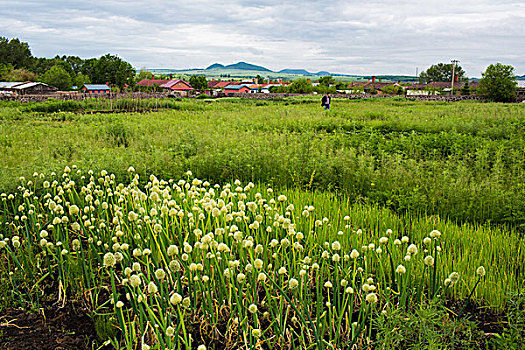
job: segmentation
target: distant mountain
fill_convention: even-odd
[[[215,63],[211,65],[206,68],[206,70],[217,69],[223,69],[224,67],[224,65],[217,63]]]
[[[304,69],[283,69],[277,72],[278,73],[292,74],[303,75],[309,75],[313,74]]]
[[[308,72],[307,70],[303,69],[284,69],[279,71],[276,73],[291,74],[299,75],[312,76],[326,76],[331,75],[329,72],[325,71],[321,71],[316,73]]]
[[[265,71],[272,72],[272,71],[264,67],[251,64],[244,62],[240,62],[233,64],[224,66],[223,68],[226,69],[231,69],[246,70]]]
[[[521,80],[525,80],[525,75],[521,75],[523,76],[517,76],[516,75],[517,79]]]

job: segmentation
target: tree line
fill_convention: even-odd
[[[121,89],[127,84],[132,85],[136,72],[132,65],[115,55],[107,54],[98,58],[83,59],[77,56],[56,56],[52,58],[37,57],[33,56],[27,42],[23,42],[16,38],[9,39],[5,37],[0,37],[0,81],[41,81],[62,90],[70,90],[74,85],[79,88],[85,84],[94,83],[102,84],[107,83]]]

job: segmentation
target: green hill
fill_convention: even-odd
[[[224,66],[225,69],[242,70],[260,71],[267,72],[272,72],[272,71],[264,67],[251,64],[244,62],[240,62],[233,64]]]
[[[224,67],[224,65],[217,63],[215,63],[211,65],[206,68],[206,70],[217,69],[223,69]]]

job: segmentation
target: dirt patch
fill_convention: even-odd
[[[456,300],[454,301],[450,301],[445,304],[449,309],[453,311],[454,315],[457,315],[463,311],[462,317],[474,322],[481,331],[490,336],[497,333],[502,333],[506,324],[505,314],[502,312],[497,312],[485,306],[476,303],[471,300],[467,302],[464,300]]]
[[[80,309],[75,309],[73,305],[67,305],[62,308],[48,306],[43,308],[40,313],[30,313],[26,310],[17,308],[8,308],[0,317],[0,350],[16,350],[20,349],[27,350],[33,349],[48,350],[91,349],[91,345],[96,337],[95,328],[92,320],[84,313]]]

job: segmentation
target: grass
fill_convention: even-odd
[[[152,173],[168,178],[179,177],[189,168],[200,178],[221,183],[236,179],[282,186],[335,191],[363,203],[378,203],[396,211],[436,215],[463,222],[523,225],[525,202],[524,106],[491,104],[478,102],[450,103],[405,101],[397,99],[356,101],[336,100],[332,111],[326,114],[320,110],[317,99],[295,98],[275,102],[226,99],[208,101],[168,101],[155,103],[171,108],[156,113],[76,114],[69,112],[43,113],[29,111],[36,107],[15,107],[11,105],[1,108],[0,152],[5,155],[0,161],[0,190],[14,191],[13,181],[21,175],[28,176],[34,171],[58,171],[68,164],[114,172],[118,179],[124,179],[127,166],[134,165],[142,176]],[[95,102],[85,102],[87,108]]]

